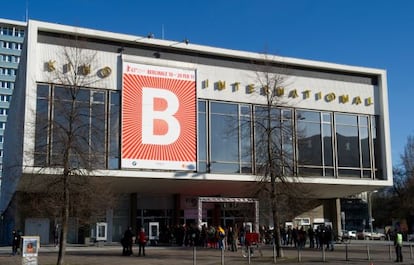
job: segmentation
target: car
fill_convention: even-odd
[[[370,240],[384,240],[386,239],[386,235],[382,233],[378,232],[363,232],[363,239]]]
[[[346,240],[355,239],[357,238],[356,234],[356,231],[354,230],[346,231],[348,230],[343,230],[341,234],[341,240]]]
[[[384,240],[386,239],[386,235],[382,233],[378,232],[372,232],[371,235],[370,239],[375,240]]]
[[[347,235],[349,239],[357,239],[357,231],[355,230],[351,230],[349,231],[348,231]]]

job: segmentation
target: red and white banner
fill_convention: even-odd
[[[196,170],[196,90],[195,71],[123,62],[122,112],[122,168],[140,168],[174,170]]]

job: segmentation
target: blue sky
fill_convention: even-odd
[[[27,14],[32,19],[50,22],[144,36],[152,32],[155,37],[178,41],[188,37],[191,43],[257,52],[350,65],[387,69],[393,162],[398,164],[408,136],[414,134],[414,101],[413,71],[414,53],[414,1],[406,0],[284,0],[209,0],[205,1],[189,0],[159,0],[155,1],[125,0],[110,1],[100,0],[8,0],[1,4],[0,18],[25,20]]]

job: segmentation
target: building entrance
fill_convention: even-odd
[[[203,220],[203,204],[208,203],[250,203],[254,204],[254,227],[255,231],[259,231],[259,203],[258,199],[250,198],[235,198],[215,197],[198,197],[197,203],[198,209],[197,213],[198,213],[197,225],[201,228],[201,227]],[[235,217],[227,216],[224,214],[223,219],[225,225],[227,226],[228,222],[231,222],[228,224],[233,224],[237,221]]]

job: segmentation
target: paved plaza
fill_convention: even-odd
[[[102,246],[72,246],[67,247],[66,264],[73,265],[132,265],[141,264],[156,265],[160,264],[177,265],[218,265],[225,264],[229,265],[244,264],[249,264],[249,259],[242,256],[241,251],[236,252],[224,251],[224,260],[221,250],[217,249],[196,248],[194,259],[194,248],[190,247],[147,247],[145,257],[138,257],[136,247],[132,256],[121,256],[122,249],[120,245]],[[363,264],[367,265],[376,264],[394,264],[395,254],[390,242],[373,242],[355,241],[348,245],[342,244],[337,244],[334,251],[324,251],[306,248],[299,253],[297,249],[290,247],[284,248],[284,258],[276,259],[276,264],[311,264],[315,265],[324,264]],[[261,247],[260,251],[256,250],[253,256],[250,260],[250,264],[264,265],[270,264],[274,264],[272,246],[268,245]],[[45,246],[40,249],[38,260],[38,265],[52,265],[56,264],[57,256],[57,249],[53,246]],[[11,247],[2,247],[0,250],[0,265],[11,265],[22,264],[22,258],[19,256],[11,256]],[[404,262],[398,264],[414,264],[413,249],[409,244],[403,247],[404,258]]]

